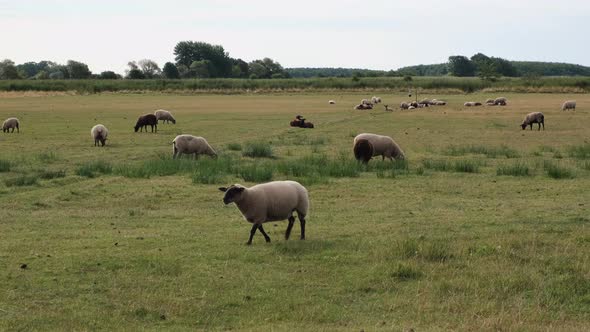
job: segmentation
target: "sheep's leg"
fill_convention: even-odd
[[[259,230],[263,235],[267,243],[270,243],[271,241],[270,237],[268,235],[264,230],[262,225],[261,223],[258,227]]]
[[[303,240],[305,239],[305,227],[306,221],[304,216],[298,216],[300,221],[301,231],[301,235],[300,239]]]
[[[538,126],[538,131],[542,130],[541,129],[541,124],[539,121]]]
[[[288,240],[290,236],[291,231],[295,221],[295,217],[291,215],[288,219],[288,226],[285,235],[285,239]]]
[[[255,233],[258,228],[258,225],[256,224],[254,224],[251,229],[250,234],[250,236],[248,242],[245,244],[250,245],[252,244],[252,240]]]

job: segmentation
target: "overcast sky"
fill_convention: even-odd
[[[8,58],[18,63],[30,61],[51,60],[61,63],[71,59],[87,63],[93,72],[112,70],[123,74],[128,61],[150,58],[162,65],[167,61],[174,61],[173,48],[178,41],[191,40],[221,44],[230,55],[247,61],[267,57],[277,60],[285,67],[351,67],[389,70],[409,65],[445,62],[449,55],[471,55],[478,52],[510,59],[577,63],[590,66],[588,35],[590,31],[590,0],[584,0],[480,0],[409,0],[405,1],[347,0],[327,1],[313,0],[281,1],[264,0],[230,1],[170,0],[166,1],[62,0],[45,1],[31,0],[0,0],[0,59]]]

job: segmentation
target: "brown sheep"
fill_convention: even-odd
[[[136,124],[134,128],[135,132],[138,132],[139,130],[143,131],[144,127],[147,133],[147,125],[151,126],[152,132],[154,132],[154,126],[155,128],[155,132],[157,132],[157,127],[158,121],[155,115],[153,114],[146,114],[139,117]]]

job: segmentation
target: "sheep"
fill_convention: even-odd
[[[393,109],[389,108],[390,107],[386,104],[385,106],[384,104],[385,111],[393,111]]]
[[[412,107],[417,108],[419,107],[419,104],[416,102],[410,102],[410,106],[414,106]]]
[[[96,124],[98,125],[93,126],[91,130],[91,136],[94,140],[94,146],[98,146],[100,141],[103,147],[104,146],[107,139],[108,134],[108,130],[105,126],[101,124]]]
[[[194,158],[197,159],[199,155],[203,154],[211,156],[212,158],[216,158],[217,154],[215,151],[203,137],[194,136],[192,135],[184,134],[176,136],[172,142],[173,150],[173,159],[175,159],[183,154],[194,154]]]
[[[372,104],[365,104],[361,103],[361,104],[355,106],[354,109],[357,110],[369,110],[373,108]]]
[[[355,141],[353,148],[353,152],[356,160],[361,161],[361,162],[367,164],[372,157],[374,152],[374,149],[371,143],[366,139],[360,139]]]
[[[405,159],[405,155],[400,147],[391,137],[387,136],[380,135],[367,133],[357,135],[354,139],[353,144],[353,150],[356,145],[358,141],[364,139],[370,142],[373,148],[373,156],[381,155],[383,160],[387,157],[392,161],[395,159]]]
[[[492,98],[488,99],[484,102],[487,104],[495,104],[495,99],[490,99]]]
[[[157,126],[158,122],[156,116],[153,114],[146,114],[139,117],[134,128],[135,132],[137,132],[141,129],[142,132],[145,127],[147,133],[147,125],[151,126],[152,132],[154,132],[154,126],[157,133]]]
[[[362,99],[360,103],[363,104],[371,104],[372,106],[372,103],[367,99]]]
[[[160,109],[155,111],[154,114],[155,115],[158,122],[161,120],[164,122],[168,123],[171,122],[174,124],[176,124],[176,120],[175,119],[169,111],[164,110]]]
[[[576,102],[575,100],[571,100],[563,103],[562,108],[563,111],[567,110],[572,109],[575,111],[576,107]]]
[[[329,100],[329,102],[327,103],[331,104],[335,104],[337,103],[333,100]]]
[[[439,106],[443,106],[447,104],[445,101],[440,100],[436,100],[435,102],[434,100],[434,105]]]
[[[538,130],[540,130],[542,125],[544,131],[544,117],[543,113],[539,112],[533,112],[526,115],[521,125],[522,129],[525,130],[527,126],[530,126],[531,131],[532,130],[533,124],[536,123],[538,124]]]
[[[419,102],[418,103],[418,104],[427,105],[431,105],[432,103],[432,101],[428,99],[424,99]]]
[[[408,109],[409,107],[409,103],[403,102],[401,102],[400,105],[400,109]]]
[[[223,187],[217,188],[224,193],[223,202],[226,204],[235,203],[245,219],[249,222],[253,224],[247,245],[251,245],[254,234],[259,229],[268,244],[272,240],[264,230],[262,224],[266,222],[279,221],[287,219],[289,222],[285,234],[285,239],[288,241],[295,219],[292,213],[296,211],[300,222],[301,232],[300,239],[305,240],[305,219],[308,214],[309,206],[309,199],[307,189],[299,183],[294,181],[274,181],[269,183],[259,184],[248,188],[239,184],[235,184],[228,187]]]
[[[3,122],[2,129],[4,133],[9,132],[9,129],[12,129],[11,133],[13,133],[15,128],[17,129],[17,133],[20,133],[20,128],[19,130],[20,124],[20,123],[18,119],[14,117],[12,117],[7,119]]]
[[[416,109],[416,107],[412,105],[413,106],[410,106],[409,105],[408,110],[412,110]]]
[[[376,96],[373,96],[371,99],[372,103],[375,104],[381,103],[381,98]]]
[[[482,103],[478,102],[465,102],[464,105],[465,107],[482,106]]]
[[[507,99],[504,97],[499,97],[495,99],[494,102],[495,105],[506,106],[507,104]]]

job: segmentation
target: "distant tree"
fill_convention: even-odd
[[[67,71],[69,75],[69,78],[76,79],[86,79],[90,77],[91,76],[91,72],[86,64],[72,60],[68,60],[66,67],[67,67]]]
[[[501,75],[509,77],[514,77],[518,76],[518,73],[516,68],[510,61],[500,58],[491,57],[491,61],[492,63],[496,72]]]
[[[232,77],[248,77],[249,75],[249,67],[248,63],[241,59],[233,59],[232,73]],[[238,68],[239,70],[239,76],[234,75],[234,74],[238,74]]]
[[[252,61],[249,65],[248,72],[252,74],[256,75],[257,78],[288,78],[289,75],[280,64],[281,63],[276,62],[269,58],[265,58],[261,60],[256,60]]]
[[[411,82],[413,80],[412,76],[408,75],[405,75],[404,77],[404,81],[407,82]]]
[[[45,79],[49,79],[49,73],[45,70],[41,70],[32,78],[37,79],[41,79],[39,80]]]
[[[460,77],[475,76],[475,67],[471,61],[467,57],[463,56],[449,56],[449,71],[451,75]]]
[[[128,65],[130,69],[128,70],[138,69],[139,69],[139,68],[136,62],[134,61],[129,61],[127,65]]]
[[[174,64],[170,62],[166,62],[163,68],[163,74],[165,78],[172,79],[178,79],[180,78],[180,74],[178,69]]]
[[[498,75],[498,74],[494,65],[491,61],[486,61],[488,62],[481,62],[478,66],[478,76],[483,80],[495,81]]]
[[[145,78],[150,79],[158,77],[161,73],[161,69],[159,67],[157,63],[152,60],[148,59],[143,59],[137,62],[137,64],[143,73],[145,77]]]
[[[58,71],[51,72],[48,76],[49,79],[65,79],[66,77],[66,76],[63,71],[57,70]]]
[[[189,68],[196,61],[209,61],[208,69],[210,77],[230,77],[232,73],[232,60],[222,46],[218,45],[213,45],[203,42],[185,41],[177,43],[174,49],[174,53],[177,66],[180,65],[184,65]]]
[[[119,75],[112,71],[102,71],[99,76],[98,74],[98,79],[119,79],[121,78],[120,75]]]
[[[210,61],[208,60],[203,60],[199,61],[195,61],[191,64],[190,69],[193,74],[192,75],[193,77],[200,78],[207,78],[211,77],[211,68],[213,67]]]
[[[179,74],[181,78],[190,78],[192,74],[189,67],[181,64],[176,66],[178,70]]]
[[[267,68],[261,63],[260,62],[254,61],[249,64],[249,68],[250,78],[267,78],[271,75],[270,74]]]
[[[21,78],[18,73],[18,71],[16,67],[14,62],[8,59],[6,59],[1,62],[0,63],[0,79],[17,79]]]

